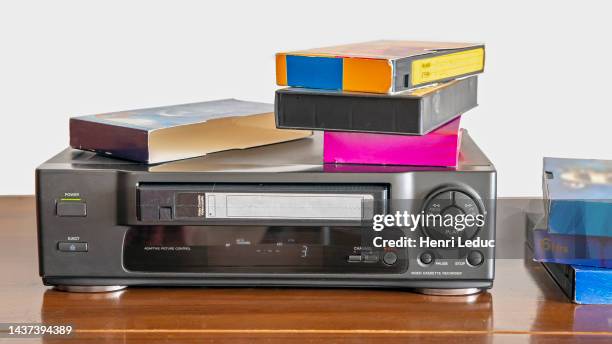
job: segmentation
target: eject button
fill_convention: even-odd
[[[88,250],[88,243],[86,242],[59,242],[58,245],[58,250],[62,252],[87,252]]]

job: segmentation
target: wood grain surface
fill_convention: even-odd
[[[489,292],[474,296],[460,297],[435,297],[394,290],[337,289],[217,288],[133,288],[113,293],[85,294],[60,292],[43,286],[38,275],[34,197],[0,197],[0,263],[3,271],[0,280],[0,323],[71,324],[76,332],[69,337],[54,337],[15,339],[15,343],[105,342],[170,343],[182,340],[193,343],[330,343],[403,342],[450,343],[506,343],[511,342],[558,343],[581,342],[612,343],[612,306],[573,305],[569,302],[539,264],[526,259],[499,259],[496,264],[495,286]],[[522,230],[520,220],[508,221],[508,217],[498,213],[498,243],[503,244],[500,239]]]

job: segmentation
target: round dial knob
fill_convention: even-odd
[[[483,221],[484,209],[481,200],[468,191],[457,187],[447,187],[435,191],[426,198],[424,205],[424,212],[426,216],[426,223],[423,229],[425,234],[435,239],[449,239],[459,237],[463,239],[470,239],[474,237],[480,229]]]

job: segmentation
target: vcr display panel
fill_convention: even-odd
[[[407,270],[406,250],[385,250],[372,247],[371,228],[361,227],[346,227],[228,226],[152,226],[150,227],[133,227],[127,231],[124,243],[124,265],[127,270],[142,272],[196,272],[291,273],[397,273]],[[401,230],[390,230],[385,230],[385,238],[398,240],[402,235]]]

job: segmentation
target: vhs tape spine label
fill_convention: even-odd
[[[484,48],[480,48],[474,49],[433,57],[415,60],[412,63],[412,71],[411,75],[412,86],[417,86],[423,84],[437,81],[477,72],[483,70],[484,66]]]

